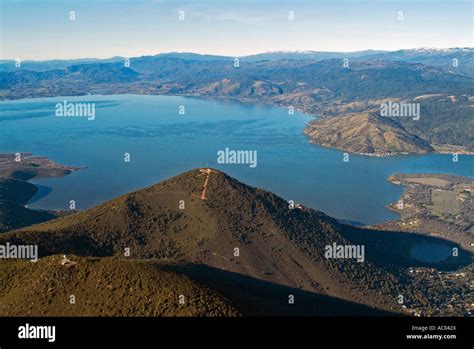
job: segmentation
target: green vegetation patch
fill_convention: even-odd
[[[432,205],[429,205],[433,211],[453,215],[458,215],[461,213],[461,209],[460,204],[458,200],[457,193],[450,191],[432,190]]]
[[[13,261],[5,260],[0,261],[0,316],[235,316],[240,315],[227,301],[215,292],[202,286],[180,274],[162,270],[156,262],[118,259],[114,258],[82,258],[70,255],[67,259],[60,255],[54,255],[41,259],[36,263],[17,260]]]

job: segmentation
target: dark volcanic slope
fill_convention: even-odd
[[[35,177],[57,177],[66,175],[80,168],[76,167],[70,167],[57,164],[45,157],[33,157],[28,152],[20,154],[20,161],[16,161],[17,154],[0,154],[0,233],[11,230],[50,220],[57,217],[56,213],[51,211],[31,210],[24,206],[37,193],[38,187],[26,181]]]
[[[324,259],[325,246],[333,244],[350,244],[338,232],[344,227],[322,213],[312,210],[289,209],[286,201],[266,191],[249,187],[220,172],[210,173],[206,194],[207,200],[200,200],[201,193],[207,174],[193,170],[151,187],[128,194],[86,211],[5,234],[0,241],[38,244],[41,255],[65,253],[86,256],[100,256],[123,255],[125,248],[130,247],[132,258],[154,258],[164,262],[204,265],[295,288],[321,293],[355,302],[392,310],[397,306],[392,295],[397,292],[398,282],[395,276],[367,260],[361,264],[354,259]],[[184,201],[185,209],[179,209],[180,200]],[[237,247],[239,255],[235,255]]]
[[[46,221],[54,218],[57,216],[49,212],[31,210],[22,206],[38,191],[37,187],[32,184],[25,181],[9,178],[0,177],[0,233],[26,226]]]
[[[232,307],[229,302],[215,292],[192,281],[180,274],[160,269],[155,263],[146,261],[122,260],[111,258],[86,258],[70,257],[70,263],[62,264],[63,256],[56,255],[44,258],[35,263],[27,261],[1,261],[0,268],[0,316],[236,316],[240,313]],[[74,304],[71,304],[71,295],[74,295]]]
[[[0,177],[0,201],[8,201],[14,203],[18,205],[25,205],[31,197],[35,195],[38,190],[36,186],[30,183],[25,181],[12,178],[6,178]]]
[[[58,216],[54,214],[46,211],[41,211],[31,210],[20,205],[18,205],[12,202],[0,200],[0,233],[26,226],[43,222],[50,220]]]

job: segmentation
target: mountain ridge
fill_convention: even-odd
[[[394,296],[403,290],[410,293],[401,280],[398,268],[390,264],[394,261],[409,260],[408,256],[394,254],[395,249],[386,247],[379,250],[382,241],[371,243],[363,264],[354,259],[328,259],[325,253],[326,247],[334,245],[347,246],[353,245],[352,238],[363,235],[364,230],[346,226],[321,212],[301,207],[291,208],[285,200],[265,190],[250,187],[217,170],[209,169],[194,169],[147,188],[124,195],[93,208],[44,223],[27,227],[0,235],[0,242],[8,241],[17,245],[32,244],[38,245],[40,256],[61,254],[107,258],[122,256],[128,250],[131,258],[140,259],[152,259],[163,263],[199,265],[222,270],[271,283],[337,298],[346,301],[397,313],[401,311]],[[405,244],[412,238],[408,235],[399,240]],[[380,255],[384,255],[386,263],[382,262]]]
[[[10,71],[0,71],[0,99],[11,99],[67,95],[128,94],[172,95],[211,98],[224,98],[255,103],[263,103],[294,110],[320,117],[337,117],[352,112],[366,113],[377,106],[377,100],[400,100],[419,104],[424,114],[420,122],[411,123],[407,120],[401,120],[399,133],[410,132],[412,140],[417,137],[450,150],[457,145],[464,152],[474,151],[474,140],[471,135],[474,124],[470,117],[474,100],[474,76],[465,72],[471,59],[474,67],[474,49],[450,51],[436,51],[440,58],[431,51],[422,50],[399,53],[389,56],[379,53],[373,53],[346,61],[341,58],[327,57],[323,60],[301,59],[255,60],[235,60],[213,56],[202,56],[189,53],[174,53],[134,58],[127,63],[118,61],[78,63],[59,69],[40,71],[26,70],[22,68]],[[415,99],[421,96],[441,94],[452,101],[441,105],[437,99]],[[453,55],[458,56],[455,67],[451,59]],[[391,153],[398,153],[395,148],[386,150]],[[436,152],[441,147],[433,147]]]
[[[283,55],[290,55],[294,57],[310,57],[314,55],[320,54],[330,58],[338,58],[344,55],[347,57],[361,57],[373,55],[400,55],[409,53],[414,54],[443,54],[457,52],[474,52],[474,47],[459,47],[441,48],[419,47],[419,48],[388,50],[371,49],[351,51],[329,51],[307,50],[278,50],[262,52],[246,55],[237,56],[233,55],[221,55],[204,53],[188,52],[164,52],[148,55],[141,55],[127,58],[131,59],[143,57],[157,57],[159,56],[180,57],[192,59],[205,59],[214,60],[227,59],[232,60],[236,58],[256,60],[254,59],[260,56]],[[73,63],[84,62],[99,62],[97,61],[111,62],[123,60],[127,57],[121,56],[115,56],[107,58],[94,58],[90,57],[65,59],[49,59],[41,60],[27,59],[22,62],[27,63],[50,63],[55,62],[60,63],[69,62]],[[0,66],[4,64],[15,64],[15,59],[0,59]]]

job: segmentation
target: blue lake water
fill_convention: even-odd
[[[84,209],[133,190],[148,186],[189,169],[205,166],[218,168],[246,183],[273,191],[285,198],[321,210],[334,217],[369,224],[378,223],[398,217],[384,208],[387,204],[398,199],[404,188],[387,182],[387,177],[397,172],[431,172],[473,176],[474,157],[459,155],[459,162],[452,162],[452,155],[409,155],[381,158],[350,155],[349,162],[343,162],[342,152],[311,145],[302,131],[305,125],[311,118],[302,114],[288,115],[286,110],[266,106],[180,97],[127,95],[106,96],[59,97],[0,102],[0,152],[28,152],[48,157],[62,164],[84,166],[88,168],[62,178],[41,178],[31,181],[45,187],[28,207],[48,209],[68,209],[69,200],[74,199],[79,209]],[[55,116],[55,103],[65,101],[96,102],[96,118],[92,121],[80,117],[61,118]],[[237,150],[257,150],[257,168],[251,168],[247,165],[217,165],[217,152],[226,148]],[[131,153],[131,163],[124,162],[124,153]],[[185,115],[178,115],[179,105],[185,106]]]

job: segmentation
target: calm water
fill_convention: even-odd
[[[338,218],[370,224],[398,218],[384,208],[387,204],[398,199],[404,189],[388,182],[387,177],[396,172],[432,172],[473,176],[474,157],[460,156],[458,163],[453,163],[451,155],[405,156],[374,158],[352,155],[348,163],[342,161],[342,152],[311,145],[301,129],[311,119],[303,114],[288,115],[286,110],[254,105],[177,97],[123,95],[119,96],[59,97],[0,102],[0,152],[32,152],[36,155],[44,155],[60,163],[88,167],[63,178],[34,179],[34,183],[44,186],[29,207],[49,209],[67,209],[69,200],[74,199],[79,209],[87,208],[127,192],[150,185],[195,167],[208,166],[218,168],[246,183],[270,190],[286,198],[323,211]],[[55,104],[64,100],[96,102],[96,119],[90,122],[85,118],[59,118],[54,115]],[[227,147],[235,150],[258,150],[258,166],[252,169],[247,165],[218,165],[216,152]],[[185,116],[177,114],[179,105],[185,105]],[[124,162],[124,152],[131,153],[131,163]]]
[[[422,262],[436,263],[445,260],[452,255],[452,247],[450,244],[423,242],[412,247],[410,253],[411,257],[416,260]]]

